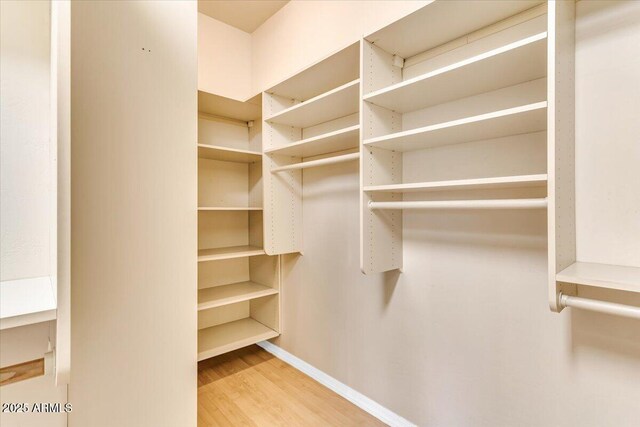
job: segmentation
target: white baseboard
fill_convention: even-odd
[[[267,341],[263,341],[256,344],[268,352],[309,376],[323,385],[383,422],[392,427],[416,427],[414,424],[397,414],[325,373],[281,348]]]

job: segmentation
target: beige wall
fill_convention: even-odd
[[[251,86],[251,35],[198,12],[198,89],[210,93],[243,101],[252,97]]]
[[[402,274],[362,276],[358,268],[358,172],[355,163],[304,170],[304,256],[287,259],[283,287],[283,334],[277,343],[285,349],[420,426],[637,426],[640,410],[640,321],[568,309],[560,314],[550,313],[547,302],[546,216],[544,212],[404,212],[405,261]],[[640,73],[637,56],[629,53],[638,46],[640,2],[625,3],[583,1],[578,3],[577,53],[577,123],[620,124],[626,113],[615,110],[616,98],[637,111],[637,77]],[[595,132],[578,132],[579,151],[598,145],[600,156],[611,155]],[[597,101],[591,98],[593,87],[605,84],[607,88]],[[640,303],[640,297],[628,296],[629,303]],[[578,162],[578,172],[590,164]],[[610,105],[608,113],[602,110],[602,105]],[[603,76],[615,78],[602,83]],[[591,25],[597,19],[598,31]],[[610,51],[602,62],[603,51]],[[582,296],[595,296],[583,291]]]
[[[196,425],[197,325],[196,311],[197,113],[197,2],[165,1],[73,2],[71,9],[71,184],[72,249],[71,266],[71,379],[68,397],[75,407],[68,420],[71,427],[171,427]]]

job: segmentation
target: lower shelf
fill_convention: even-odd
[[[265,340],[277,337],[279,333],[265,326],[252,318],[245,318],[239,320],[203,329],[198,332],[198,361],[200,361],[259,342]]]
[[[640,292],[640,267],[635,267],[621,266],[605,264],[581,262],[576,262],[560,272],[556,276],[556,280],[560,282],[605,288],[633,292]]]
[[[203,310],[253,299],[271,295],[277,294],[279,290],[250,281],[242,282],[202,289],[198,290],[198,310]]]
[[[198,262],[228,259],[251,256],[264,255],[265,253],[264,249],[254,246],[236,246],[232,247],[228,247],[209,249],[203,249],[198,251]]]

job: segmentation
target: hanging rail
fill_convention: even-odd
[[[570,307],[580,309],[593,311],[637,319],[640,319],[640,307],[631,306],[622,304],[608,302],[566,295],[559,293],[559,300],[561,307]]]
[[[337,156],[316,160],[306,162],[302,162],[279,167],[271,169],[271,173],[289,170],[300,169],[306,168],[326,165],[345,162],[359,159],[360,153],[353,153],[349,154]]]
[[[440,201],[407,201],[385,202],[377,202],[371,201],[368,203],[369,209],[465,209],[535,209],[547,207],[547,198],[540,198],[538,199],[509,199],[487,200],[462,200]]]

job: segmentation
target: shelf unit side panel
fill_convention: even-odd
[[[263,120],[260,119],[252,121],[251,125],[248,129],[248,144],[249,150],[257,152],[261,152],[262,148],[262,121]]]
[[[256,162],[248,165],[248,206],[253,207],[263,207],[263,184],[262,179],[263,173],[262,166],[262,162]]]
[[[575,2],[566,0],[548,2],[548,121],[548,183],[549,287],[549,303],[552,311],[561,311],[557,296],[562,286],[556,281],[556,274],[568,267],[576,261],[575,204],[575,85],[574,72],[575,32]]]
[[[377,273],[401,268],[403,257],[403,241],[402,237],[403,217],[402,211],[373,211],[368,208],[369,201],[403,201],[403,195],[396,193],[371,194],[362,192],[361,203],[362,215],[361,270],[367,274]],[[402,154],[396,152],[370,147],[363,147],[361,154],[363,158],[362,180],[363,186],[373,185],[382,182],[397,184],[402,183]]]
[[[249,274],[252,282],[253,282],[279,290],[280,290],[279,267],[279,256],[261,256],[251,257],[249,260]]]
[[[279,332],[280,330],[279,308],[280,300],[279,295],[274,295],[250,300],[250,317],[271,329]]]
[[[299,169],[278,173],[271,173],[272,169],[279,166],[300,162],[301,158],[263,154],[263,175],[262,179],[263,191],[263,238],[265,251],[269,256],[302,251],[302,173]],[[263,120],[263,150],[280,146],[285,143],[299,140],[301,136],[300,129],[272,124]],[[275,97],[267,93],[263,93],[263,117],[269,116],[273,111],[272,99]],[[283,138],[281,131],[288,129],[290,133],[288,138]]]
[[[365,40],[361,42],[362,48],[362,62],[361,67],[362,73],[362,92],[361,97],[376,90],[401,82],[403,78],[403,70],[394,64],[394,55],[389,53],[372,43]]]

